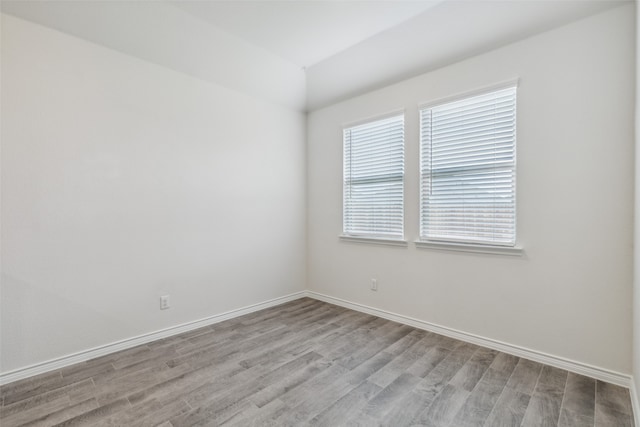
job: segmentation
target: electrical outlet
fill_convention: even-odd
[[[169,295],[163,295],[165,296],[160,296],[160,309],[163,310],[170,308],[170,306]]]
[[[377,279],[371,279],[371,285],[370,289],[373,291],[377,291],[378,290],[378,286]]]

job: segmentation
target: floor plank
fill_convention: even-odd
[[[544,366],[539,377],[534,393],[529,402],[522,425],[524,427],[550,427],[557,426],[559,418],[568,372],[563,370],[547,366]]]
[[[595,421],[595,393],[596,381],[590,378],[577,374],[569,372],[567,379],[561,413],[560,414],[559,427],[578,427],[588,425],[593,425]]]
[[[505,387],[495,405],[484,424],[484,426],[491,427],[514,427],[521,426],[525,413],[531,397],[512,388]]]
[[[491,412],[500,396],[518,361],[517,357],[509,355],[503,353],[499,353],[470,394],[467,400],[454,419],[453,425],[460,427],[465,427],[482,426]]]
[[[595,425],[605,426],[628,427],[633,426],[633,419],[629,391],[620,387],[600,381],[596,381],[595,412]]]

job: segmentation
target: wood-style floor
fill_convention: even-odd
[[[318,301],[306,298],[275,307],[1,387],[0,426],[5,427],[24,425],[147,426],[173,427],[198,425],[263,426],[345,426],[523,426],[633,426],[630,398],[626,389],[569,372]]]

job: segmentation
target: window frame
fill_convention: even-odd
[[[383,114],[370,117],[342,125],[342,164],[343,168],[342,181],[342,231],[338,238],[342,241],[357,243],[368,243],[395,246],[407,246],[407,242],[405,239],[406,227],[405,218],[406,214],[405,205],[406,200],[405,195],[405,185],[406,175],[405,171],[406,155],[406,117],[404,109],[398,109]],[[401,178],[399,181],[401,185],[401,202],[400,206],[401,210],[400,218],[401,222],[401,234],[395,235],[389,235],[373,233],[354,232],[347,227],[348,220],[347,216],[349,212],[347,194],[347,139],[346,135],[347,131],[363,126],[370,125],[374,125],[378,122],[394,119],[395,118],[400,119],[402,131],[401,146],[402,172]],[[389,180],[396,182],[399,180]],[[352,158],[348,161],[351,162]]]
[[[517,106],[519,79],[512,79],[500,83],[442,98],[418,105],[419,137],[419,186],[420,190],[419,205],[419,228],[418,237],[414,242],[417,248],[465,252],[474,252],[503,255],[522,255],[523,251],[519,243],[519,236],[517,224],[517,134]],[[423,175],[423,167],[424,163],[423,154],[423,134],[422,130],[423,122],[422,117],[423,111],[428,110],[444,105],[511,88],[515,89],[514,117],[513,162],[513,207],[514,211],[513,218],[513,229],[514,237],[513,244],[503,244],[456,239],[428,239],[423,231],[426,225],[423,221],[423,214],[428,215],[424,212],[425,206],[423,188],[424,184]]]

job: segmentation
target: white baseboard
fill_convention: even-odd
[[[203,327],[274,306],[305,297],[306,291],[301,291],[292,294],[211,316],[161,330],[130,338],[79,352],[0,374],[0,385],[2,385],[58,369],[95,358],[157,340]]]
[[[635,425],[636,426],[640,427],[640,404],[639,397],[637,393],[637,389],[635,385],[635,378],[632,377],[631,381],[630,394]]]
[[[627,388],[631,388],[632,382],[631,376],[560,357],[487,338],[431,323],[353,302],[307,290],[306,295],[311,298],[383,318],[439,334],[527,359],[559,368]]]

